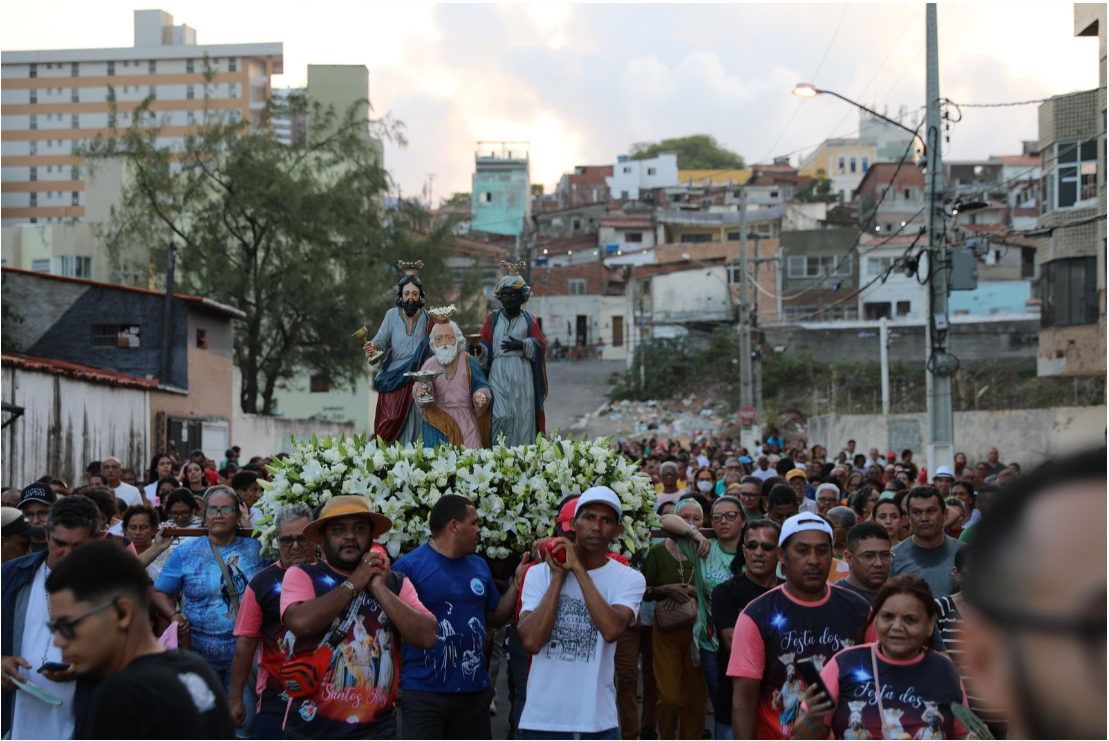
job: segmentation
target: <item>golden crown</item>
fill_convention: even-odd
[[[445,324],[450,322],[456,310],[456,306],[452,304],[448,306],[430,309],[428,312],[437,324]]]
[[[407,276],[417,276],[420,269],[424,267],[422,260],[410,261],[403,261],[403,260],[396,263],[397,268],[403,271]]]
[[[527,265],[526,261],[515,262],[501,261],[500,264],[501,268],[505,270],[506,274],[510,276],[519,276],[521,272]]]

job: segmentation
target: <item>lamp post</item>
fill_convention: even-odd
[[[834,91],[819,89],[808,83],[798,83],[791,92],[795,96],[805,98],[813,98],[822,94],[834,96],[852,105],[917,137],[917,132],[900,123]],[[922,154],[927,155],[926,146],[922,144]]]

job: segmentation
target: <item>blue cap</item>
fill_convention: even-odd
[[[753,462],[751,458],[747,456],[742,456],[739,458],[739,462],[743,464],[750,464]]]

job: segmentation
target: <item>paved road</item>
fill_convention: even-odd
[[[575,438],[588,434],[597,434],[603,431],[593,431],[593,425],[574,429],[574,425],[582,415],[593,412],[607,400],[610,376],[614,373],[623,373],[625,365],[623,361],[584,361],[574,364],[567,361],[547,363],[548,385],[548,395],[545,408],[547,430],[560,429],[563,434],[573,434]]]

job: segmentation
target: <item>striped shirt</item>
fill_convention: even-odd
[[[963,633],[964,629],[964,620],[952,595],[935,599],[939,613],[937,625],[948,654],[957,666],[966,691],[967,702],[970,709],[986,722],[997,738],[1005,738],[1007,719],[1005,709],[999,706],[986,704],[977,687],[974,679],[970,677],[964,664],[965,649]]]

